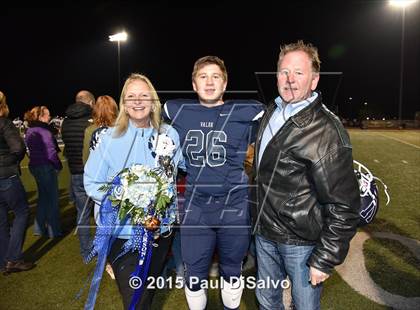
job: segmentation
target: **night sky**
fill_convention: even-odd
[[[47,105],[53,115],[64,115],[65,108],[74,101],[75,93],[81,89],[88,89],[96,96],[108,94],[118,101],[117,44],[108,41],[108,35],[124,30],[129,34],[129,40],[121,45],[121,78],[122,82],[132,72],[145,73],[158,90],[162,103],[169,98],[191,97],[191,72],[195,59],[207,55],[216,55],[224,59],[229,75],[227,98],[252,98],[269,101],[276,95],[276,80],[274,74],[256,74],[255,72],[275,72],[280,45],[302,39],[319,47],[322,74],[318,89],[322,92],[325,105],[345,117],[357,117],[362,106],[374,118],[387,118],[398,117],[401,51],[402,11],[389,5],[387,1],[294,1],[289,4],[276,5],[257,0],[252,4],[228,5],[212,1],[201,7],[174,6],[155,1],[141,5],[128,2],[106,1],[99,5],[68,5],[64,8],[52,7],[1,7],[0,12],[0,90],[6,94],[12,117],[23,116],[23,112],[36,105]],[[403,118],[413,119],[415,111],[420,111],[420,4],[418,2],[406,9],[404,47]],[[342,72],[342,74],[323,74],[326,72]],[[236,93],[232,91],[248,91],[248,93]]]

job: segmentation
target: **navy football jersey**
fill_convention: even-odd
[[[196,100],[181,99],[167,101],[164,106],[164,116],[174,128],[178,131],[187,170],[187,191],[194,190],[200,194],[207,195],[226,195],[232,190],[247,188],[248,178],[244,172],[244,161],[248,145],[254,142],[255,134],[254,128],[263,114],[263,105],[257,101],[251,100],[237,100],[227,101],[222,105],[209,108],[202,105]]]

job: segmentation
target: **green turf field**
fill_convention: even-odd
[[[85,284],[88,276],[94,268],[94,264],[84,265],[79,255],[78,240],[74,233],[75,209],[68,199],[69,173],[66,167],[60,174],[60,181],[62,224],[65,235],[63,239],[53,240],[36,238],[32,234],[33,215],[31,219],[24,247],[26,259],[36,259],[37,267],[30,271],[6,276],[0,275],[0,309],[82,309],[89,288],[85,288],[80,299],[76,299],[76,295]],[[349,130],[354,150],[354,158],[367,166],[374,174],[382,179],[388,186],[392,201],[389,206],[382,205],[375,222],[368,227],[366,231],[380,231],[389,232],[420,240],[420,131],[407,131]],[[420,297],[420,263],[402,244],[385,240],[371,239],[365,245],[366,264],[372,278],[383,288],[392,293],[410,297],[416,296]],[[322,300],[323,309],[389,309],[367,299],[349,287],[336,272],[325,284]],[[97,309],[122,309],[116,285],[105,272],[97,302]],[[181,289],[160,290],[155,297],[154,309],[188,309]],[[31,203],[36,203],[36,186],[26,167],[27,161],[22,162],[24,183]],[[241,309],[257,309],[254,292],[250,290],[246,290],[242,299]],[[217,290],[210,290],[209,295],[208,309],[222,309]],[[381,202],[385,200],[381,193]]]

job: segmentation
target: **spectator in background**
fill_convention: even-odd
[[[84,134],[83,151],[83,164],[85,165],[88,159],[90,151],[94,149],[94,145],[99,142],[100,137],[98,136],[102,133],[105,133],[108,128],[114,126],[114,124],[118,115],[118,107],[114,99],[110,96],[105,95],[98,97],[94,106],[93,107],[92,117],[93,119],[93,124],[87,127]],[[94,218],[96,223],[100,226],[100,218],[99,214],[100,204],[94,202]],[[111,266],[108,262],[105,269],[112,279],[116,279]]]
[[[98,141],[100,134],[105,132],[110,127],[114,126],[115,121],[118,115],[118,107],[115,101],[112,97],[106,95],[98,97],[96,102],[93,108],[92,119],[93,117],[93,124],[87,127],[84,134],[83,151],[83,164],[86,164],[87,160],[89,156],[90,150],[93,150],[94,146]],[[98,213],[100,205],[95,203],[94,214],[95,221],[99,221]]]
[[[35,266],[32,262],[24,262],[22,258],[22,249],[26,228],[29,211],[25,190],[22,184],[19,176],[20,172],[19,165],[25,154],[25,146],[18,130],[8,118],[9,111],[4,93],[0,92],[0,270],[7,272],[27,271]],[[8,218],[8,213],[10,209],[14,214],[14,219],[12,228],[10,229]]]
[[[77,92],[75,103],[69,106],[66,111],[66,116],[63,122],[61,131],[63,141],[65,145],[64,154],[67,159],[71,176],[71,190],[74,200],[77,212],[77,231],[79,239],[82,258],[85,259],[91,250],[92,240],[90,232],[90,223],[89,218],[93,204],[86,194],[83,184],[83,160],[82,155],[84,134],[85,130],[91,123],[89,122],[92,112],[92,107],[96,101],[93,94],[85,90]]]
[[[118,114],[118,107],[114,99],[110,96],[105,95],[98,97],[96,102],[93,108],[92,116],[93,120],[93,124],[87,127],[84,134],[83,151],[83,163],[85,164],[88,158],[90,151],[92,147],[92,143],[98,139],[99,134],[106,131],[108,127],[113,127]]]
[[[50,112],[46,106],[37,106],[25,113],[25,119],[28,123],[28,129],[25,136],[25,141],[29,151],[29,169],[36,181],[38,189],[38,200],[34,228],[34,234],[40,236],[48,236],[51,238],[60,237],[62,233],[61,231],[59,205],[59,194],[57,173],[62,169],[62,165],[58,157],[57,151],[58,147],[57,143],[49,125],[50,117]]]

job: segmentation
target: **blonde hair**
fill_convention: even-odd
[[[132,73],[126,80],[123,87],[120,98],[119,105],[119,113],[117,119],[115,123],[115,136],[117,137],[123,135],[127,131],[129,120],[129,118],[124,108],[124,100],[127,90],[129,84],[135,81],[141,81],[147,84],[149,88],[152,102],[151,123],[153,128],[159,130],[161,123],[161,104],[158,96],[156,91],[151,82],[147,77],[141,74],[136,73]]]
[[[92,116],[94,124],[99,127],[106,126],[106,127],[113,126],[117,117],[118,113],[118,107],[114,99],[111,96],[106,95],[98,97],[97,101],[93,108]]]
[[[318,73],[320,72],[320,68],[321,62],[319,58],[318,49],[310,43],[304,43],[304,41],[300,40],[294,43],[284,45],[280,47],[280,51],[279,55],[278,64],[277,62],[278,71],[280,71],[280,64],[283,59],[287,53],[295,51],[301,51],[306,53],[310,59],[311,60],[313,72]]]
[[[6,97],[3,92],[0,91],[0,117],[8,117],[9,113],[9,109],[7,104],[6,101]]]
[[[24,113],[24,120],[28,121],[30,124],[30,122],[39,121],[39,118],[43,116],[46,109],[49,109],[45,106],[35,106],[30,110]]]

